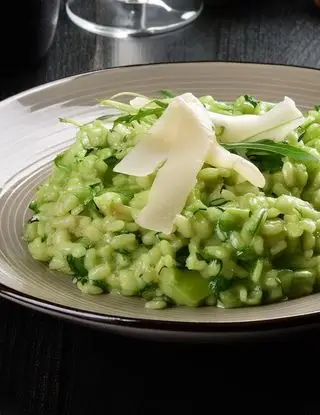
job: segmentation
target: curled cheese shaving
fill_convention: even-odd
[[[152,173],[164,162],[163,166],[159,170],[149,193],[148,202],[138,215],[136,222],[144,228],[166,233],[170,233],[176,216],[181,212],[192,189],[196,183],[196,178],[204,162],[214,166],[232,168],[254,185],[262,187],[265,185],[265,179],[261,172],[251,162],[231,153],[222,147],[217,141],[210,117],[208,112],[194,95],[187,93],[174,98],[162,115],[150,129],[148,133],[128,155],[114,168],[115,172],[137,176],[144,176]]]

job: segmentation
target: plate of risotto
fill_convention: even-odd
[[[1,144],[0,165],[0,295],[25,306],[79,323],[123,334],[162,338],[193,339],[212,339],[282,332],[318,324],[320,305],[320,91],[317,70],[286,66],[214,62],[145,65],[108,69],[66,78],[23,92],[0,103]]]

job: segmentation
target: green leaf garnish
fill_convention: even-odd
[[[119,163],[119,161],[115,156],[111,156],[105,159],[104,160],[104,161],[110,169],[112,169],[116,166],[115,165]]]
[[[169,90],[163,89],[165,90],[161,90],[159,91],[160,95],[166,98],[174,98],[175,96],[175,94],[170,90]]]
[[[249,154],[254,155],[258,155],[262,156],[267,153],[271,153],[276,155],[280,155],[291,158],[292,160],[306,162],[319,162],[320,158],[312,154],[307,151],[302,149],[283,142],[274,142],[271,140],[263,140],[255,142],[242,142],[226,144],[221,144],[228,150],[237,152],[239,150],[252,150]]]
[[[209,287],[212,293],[217,297],[219,296],[220,292],[227,290],[232,284],[232,280],[225,278],[222,276],[218,276],[212,280],[209,284]]]
[[[318,111],[320,110],[320,104],[316,104],[318,105],[314,105],[315,110]]]
[[[32,201],[29,205],[29,209],[33,211],[36,215],[37,214],[40,212],[38,205],[35,201]]]
[[[267,219],[268,213],[267,209],[263,208],[255,214],[254,214],[256,217],[256,221],[252,230],[252,238],[260,232],[261,228]]]
[[[164,109],[166,109],[168,107],[168,103],[163,102],[159,100],[153,100],[152,102],[159,106],[160,107]]]
[[[107,282],[103,280],[93,280],[92,282],[94,286],[99,287],[104,293],[108,293],[110,290],[109,286]]]
[[[64,164],[63,161],[64,157],[64,153],[60,153],[62,154],[57,155],[54,160],[54,163],[57,168],[62,169],[68,171],[70,170],[70,167]]]
[[[260,101],[258,101],[252,96],[248,95],[244,95],[245,101],[249,102],[254,108],[256,108],[259,102]]]
[[[149,301],[156,297],[156,290],[158,289],[158,285],[154,283],[149,283],[140,291],[140,295],[146,300]]]
[[[249,154],[249,151],[246,156],[248,159],[258,167],[260,171],[268,172],[272,173],[278,171],[282,168],[283,164],[282,157],[284,157],[280,154],[271,153],[267,154]]]
[[[118,125],[119,124],[129,124],[133,122],[134,121],[140,121],[144,118],[148,116],[155,115],[158,119],[162,114],[165,108],[161,107],[158,107],[160,108],[151,108],[145,109],[141,108],[136,114],[130,114],[123,116],[118,117],[114,122],[114,126]]]
[[[86,282],[88,274],[88,272],[84,265],[84,256],[79,258],[74,257],[71,255],[67,255],[67,261],[69,266],[77,281]]]

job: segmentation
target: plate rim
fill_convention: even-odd
[[[33,87],[24,89],[20,92],[10,96],[4,99],[0,100],[0,108],[6,104],[29,95],[29,94],[38,92],[56,85],[59,85],[74,79],[93,75],[110,71],[118,71],[125,69],[144,67],[165,66],[193,65],[196,64],[225,64],[248,65],[270,67],[280,67],[305,70],[319,72],[320,68],[292,64],[282,63],[259,62],[235,60],[202,60],[182,61],[177,61],[167,62],[163,61],[152,63],[133,64],[114,66],[107,68],[89,70],[78,74],[64,76],[52,81],[47,82],[43,82]]]
[[[82,310],[77,308],[59,304],[21,292],[0,282],[0,297],[29,308],[37,309],[47,314],[56,315],[62,318],[78,320],[79,318],[87,322],[93,322],[111,326],[125,327],[136,329],[147,329],[159,331],[164,330],[168,331],[208,333],[213,332],[221,333],[234,332],[242,333],[254,330],[260,332],[272,329],[294,327],[303,323],[308,319],[308,324],[314,322],[319,322],[320,309],[314,311],[292,316],[275,317],[265,320],[254,320],[238,322],[185,321],[154,319],[139,317],[129,317]],[[111,71],[119,71],[132,68],[167,66],[177,66],[209,64],[216,65],[239,65],[243,66],[248,65],[260,67],[270,67],[303,70],[314,72],[320,72],[320,68],[291,64],[229,60],[231,61],[219,60],[199,60],[194,61],[186,61],[162,62],[115,66],[109,68],[95,69],[77,74],[62,77],[49,82],[45,82],[33,87],[21,91],[0,101],[0,109],[10,103],[34,93],[57,86],[75,79]]]
[[[82,310],[73,307],[62,305],[27,294],[22,293],[1,283],[0,286],[0,297],[26,307],[38,310],[50,315],[57,315],[62,318],[67,318],[70,320],[82,320],[89,323],[98,323],[102,325],[124,327],[134,329],[146,329],[160,331],[198,333],[231,333],[264,332],[273,329],[283,329],[292,328],[303,325],[308,320],[307,324],[319,323],[319,319],[320,311],[315,311],[311,313],[288,317],[280,317],[272,319],[255,321],[233,322],[202,322],[153,319],[134,317],[127,317]]]

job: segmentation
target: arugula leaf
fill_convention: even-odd
[[[252,96],[248,95],[244,95],[245,101],[249,102],[254,108],[256,108],[259,102],[260,101],[258,101]]]
[[[209,287],[212,293],[213,294],[217,297],[219,296],[220,292],[227,290],[232,284],[232,280],[226,278],[222,276],[217,276],[209,283]]]
[[[77,280],[77,281],[86,282],[87,280],[88,272],[84,265],[84,256],[79,258],[74,257],[71,255],[67,255],[67,261],[70,268],[74,275]]]
[[[271,153],[259,154],[255,154],[248,151],[247,155],[246,153],[246,158],[247,158],[258,167],[260,171],[265,171],[271,172],[269,173],[275,172],[281,169],[283,164],[282,157],[284,157],[280,154]]]
[[[134,114],[130,114],[118,117],[114,122],[114,127],[119,124],[128,124],[134,121],[140,121],[144,118],[151,115],[156,115],[154,116],[160,117],[164,110],[163,106],[158,108],[151,108],[145,109],[141,108],[138,112]]]
[[[164,109],[166,109],[168,106],[168,104],[159,100],[153,100],[152,102],[159,106],[160,107]]]
[[[263,140],[255,142],[242,142],[226,144],[222,145],[228,150],[237,152],[239,150],[253,150],[248,154],[253,155],[264,155],[267,153],[271,153],[288,157],[296,161],[308,162],[307,161],[319,162],[320,158],[319,158],[305,150],[291,145],[284,142],[274,142],[271,140]]]
[[[166,98],[174,98],[175,96],[175,94],[170,90],[169,90],[163,89],[165,90],[161,90],[159,91],[160,95]]]

